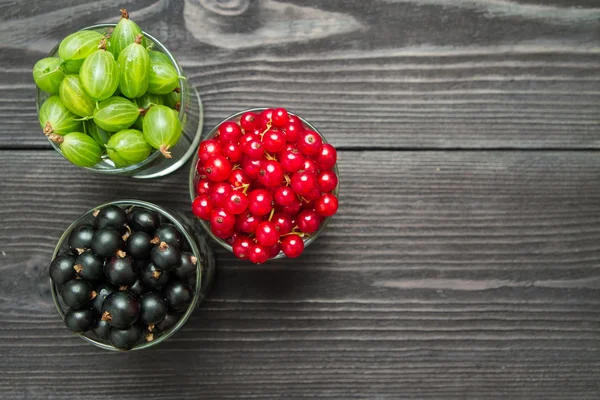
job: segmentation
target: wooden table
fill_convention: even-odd
[[[600,374],[600,7],[595,0],[344,0],[320,1],[229,0],[145,1],[38,0],[0,3],[0,168],[0,397],[8,399],[389,399],[598,399]],[[340,151],[341,208],[322,237],[301,258],[252,266],[215,247],[220,272],[210,298],[174,338],[152,350],[117,355],[97,349],[67,331],[52,307],[46,269],[57,238],[76,216],[109,199],[140,198],[181,211],[189,210],[187,179],[189,164],[167,178],[145,181],[96,175],[70,165],[50,148],[37,122],[31,68],[66,34],[91,24],[117,21],[119,6],[129,8],[132,18],[172,49],[203,98],[206,131],[229,114],[251,106],[282,105],[312,121]]]

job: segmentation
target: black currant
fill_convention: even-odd
[[[160,269],[166,271],[170,271],[179,266],[181,262],[181,254],[178,248],[163,241],[159,244],[153,247],[150,258],[153,263]]]
[[[163,295],[156,292],[149,292],[141,296],[140,301],[141,310],[141,314],[140,319],[146,324],[156,324],[163,320],[167,313],[168,309]]]
[[[142,231],[147,233],[150,235],[154,235],[155,232],[160,223],[160,219],[158,214],[154,211],[146,209],[137,208],[130,214],[129,223],[131,228],[135,231]]]
[[[130,286],[129,286],[128,290],[134,294],[138,296],[140,296],[147,291],[146,285],[145,285],[141,279],[142,278],[138,278],[135,283]]]
[[[68,329],[74,332],[81,333],[85,332],[91,329],[96,321],[97,315],[89,308],[78,310],[74,310],[72,309],[67,312],[65,316],[65,323]]]
[[[148,233],[142,231],[138,231],[131,234],[128,238],[126,242],[126,253],[135,259],[140,260],[150,259],[150,253],[154,245],[151,242],[152,239]]]
[[[77,257],[75,261],[74,269],[77,273],[82,279],[87,280],[93,281],[101,279],[103,276],[103,272],[104,260],[96,255],[90,250],[86,250]]]
[[[194,294],[191,288],[187,285],[179,281],[175,281],[168,284],[163,291],[168,305],[170,309],[181,312],[186,310],[190,303],[192,302]]]
[[[62,287],[60,291],[61,296],[66,305],[73,309],[80,309],[87,305],[96,295],[96,293],[93,289],[92,285],[87,281],[78,279],[74,279],[65,283]]]
[[[109,332],[108,338],[111,344],[115,347],[122,350],[130,350],[139,342],[142,337],[143,333],[142,327],[139,324],[135,324],[125,329],[121,329],[114,327],[112,327]]]
[[[55,258],[50,265],[49,269],[49,273],[50,277],[54,283],[60,286],[76,277],[76,272],[73,267],[76,259],[76,257],[72,255],[63,255]]]
[[[99,229],[107,227],[113,228],[123,233],[124,228],[127,223],[127,216],[125,210],[115,205],[110,205],[102,209],[94,211],[95,218],[94,223],[96,228]]]
[[[105,275],[109,282],[117,286],[129,286],[135,283],[138,277],[138,268],[133,258],[128,255],[122,258],[117,256],[109,258],[105,264],[104,271]]]
[[[171,274],[167,271],[163,271],[156,267],[153,263],[149,262],[144,264],[141,269],[140,274],[142,280],[145,285],[149,288],[156,289],[161,289],[169,280]]]
[[[183,280],[196,273],[198,260],[192,253],[188,252],[181,252],[180,260],[180,265],[174,270],[174,274],[179,278]]]
[[[102,306],[106,298],[112,293],[118,289],[107,283],[105,283],[100,285],[95,288],[96,295],[91,301],[91,307],[99,316],[102,312]]]
[[[182,280],[192,289],[196,287],[197,275],[198,274],[194,274],[190,275],[184,279]]]
[[[155,236],[153,240],[153,244],[158,244],[161,242],[165,242],[180,249],[184,240],[182,234],[178,231],[176,227],[170,224],[161,224],[155,232]]]
[[[96,231],[91,242],[91,248],[94,253],[102,257],[111,257],[118,254],[124,246],[124,242],[120,233],[116,229],[105,227],[107,228],[102,228]]]
[[[89,224],[81,224],[74,228],[70,234],[68,242],[70,250],[75,254],[80,254],[86,249],[91,247],[92,240],[95,231],[93,226]]]
[[[181,317],[180,313],[173,312],[169,312],[162,321],[155,325],[151,325],[153,332],[158,332],[162,333],[167,331],[173,327],[177,324]]]
[[[98,338],[102,340],[108,340],[108,336],[111,325],[106,321],[101,320],[103,319],[98,319],[95,325],[92,329],[92,331],[96,336]]]
[[[102,309],[102,314],[101,318],[111,324],[111,326],[121,329],[125,329],[131,326],[139,319],[140,313],[140,305],[137,297],[128,291],[116,291],[109,295],[104,302]]]

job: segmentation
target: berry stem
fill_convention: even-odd
[[[169,159],[172,158],[171,153],[172,152],[168,151],[169,147],[168,145],[164,145],[164,144],[160,146],[159,150],[163,155],[164,157]]]
[[[129,14],[125,8],[121,8],[120,10],[121,14],[121,18],[128,19],[129,19]]]
[[[269,216],[268,221],[271,221],[275,212],[275,208],[272,208]]]

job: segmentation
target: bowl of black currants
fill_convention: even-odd
[[[70,225],[61,237],[55,249],[49,271],[52,297],[57,310],[67,328],[94,345],[109,350],[139,350],[153,346],[169,338],[183,326],[198,305],[205,299],[214,278],[215,264],[213,255],[203,236],[199,235],[184,216],[177,215],[153,204],[136,200],[122,200],[101,205],[85,213]]]

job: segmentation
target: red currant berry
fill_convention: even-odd
[[[284,237],[281,242],[281,249],[286,256],[290,258],[295,258],[301,255],[304,249],[304,243],[303,239],[299,236],[294,234],[295,235],[289,235]]]
[[[274,110],[269,108],[262,111],[259,116],[259,128],[263,130],[267,129],[272,123],[272,118]]]
[[[302,208],[302,204],[300,201],[296,201],[290,205],[286,206],[282,208],[282,212],[291,217],[295,216],[299,213]]]
[[[318,154],[321,148],[322,144],[322,140],[320,136],[316,132],[309,130],[305,130],[300,136],[297,142],[297,147],[300,152],[307,156],[314,156]]]
[[[224,182],[220,182],[212,185],[209,190],[209,196],[213,204],[217,207],[224,207],[224,206],[232,191],[232,186],[228,183]]]
[[[296,149],[294,147],[293,149],[284,151],[280,154],[279,159],[282,167],[286,172],[291,173],[297,172],[299,170],[304,166],[305,160],[304,156]]]
[[[230,162],[226,157],[221,155],[211,157],[206,163],[205,165],[207,177],[214,182],[218,182],[226,180],[229,176],[231,172],[232,166]]]
[[[204,165],[208,160],[214,156],[221,155],[222,153],[222,148],[218,141],[213,139],[209,139],[204,141],[200,143],[198,151],[199,159]]]
[[[315,209],[318,214],[322,216],[332,216],[337,212],[338,208],[338,200],[335,195],[331,194],[332,193],[327,193],[318,198],[315,202]]]
[[[248,254],[248,258],[252,263],[259,264],[266,262],[269,258],[269,255],[267,249],[261,245],[256,243],[253,243]]]
[[[319,189],[323,192],[329,192],[334,190],[338,183],[338,179],[336,174],[332,171],[321,171],[317,176],[317,182]]]
[[[318,169],[316,163],[313,159],[307,158],[305,158],[303,167],[301,169],[305,171],[311,173],[316,174],[318,173]]]
[[[302,202],[302,210],[310,210],[314,211],[314,204],[315,200],[310,200],[307,202]]]
[[[196,188],[196,193],[197,195],[208,194],[209,192],[210,187],[212,186],[212,182],[210,180],[206,179],[202,179],[197,183]]]
[[[285,134],[281,131],[276,129],[271,129],[266,132],[262,138],[262,140],[265,150],[272,153],[278,152],[284,148],[286,144],[286,138]]]
[[[241,166],[243,171],[249,179],[257,179],[259,175],[261,160],[253,160],[247,157],[243,157],[241,161]]]
[[[226,201],[224,206],[225,210],[233,214],[242,214],[246,209],[248,205],[248,200],[247,195],[240,190],[233,190]]]
[[[295,193],[301,196],[307,195],[313,191],[313,188],[317,187],[317,180],[315,174],[305,171],[300,171],[292,175],[291,180],[291,186]]]
[[[239,142],[240,146],[243,146],[244,144],[245,143],[253,139],[254,139],[258,138],[260,141],[260,134],[256,135],[252,133],[245,133],[247,134],[243,135]],[[262,133],[261,131],[260,133]]]
[[[304,196],[307,200],[312,201],[316,200],[317,199],[321,196],[322,193],[320,189],[316,185],[311,192]]]
[[[246,236],[237,236],[234,240],[232,244],[232,249],[235,256],[241,259],[247,259],[250,249],[253,244],[252,240]]]
[[[241,145],[240,147],[239,143],[234,142],[230,142],[232,143],[227,143],[224,147],[222,151],[223,155],[227,157],[231,162],[236,162],[240,160],[242,156],[243,155]]]
[[[235,122],[231,121],[228,121],[221,124],[218,129],[218,137],[221,143],[234,142],[238,142],[242,135],[241,129],[239,125]]]
[[[241,128],[245,131],[251,131],[258,128],[259,126],[259,116],[255,113],[251,112],[247,112],[243,114],[242,115],[240,121]]]
[[[290,143],[296,143],[300,136],[305,130],[301,122],[300,121],[296,122],[291,122],[291,121],[286,125],[285,129],[286,135],[286,140]]]
[[[248,233],[254,233],[258,224],[262,221],[262,217],[256,216],[250,213],[243,213],[237,216],[236,221],[235,229],[241,232]]]
[[[296,222],[300,230],[305,233],[312,233],[318,230],[321,221],[319,217],[315,211],[309,210],[303,210],[297,215]]]
[[[279,243],[276,244],[267,248],[266,249],[269,256],[269,258],[273,258],[279,255],[280,251],[280,247]]]
[[[205,220],[209,220],[212,212],[214,208],[214,206],[207,194],[203,194],[195,198],[192,204],[192,210],[195,215],[200,218]]]
[[[274,126],[281,127],[285,127],[289,121],[289,115],[287,111],[283,108],[278,108],[273,111],[272,116],[272,121]]]
[[[258,243],[266,247],[272,246],[276,244],[279,240],[279,234],[277,226],[274,222],[270,221],[264,221],[259,223],[255,231],[255,236]]]
[[[267,190],[263,189],[257,189],[250,192],[248,196],[249,203],[248,206],[248,210],[253,214],[258,216],[262,216],[267,214],[271,211],[273,204],[273,198],[271,192]]]
[[[330,144],[326,143],[322,145],[320,151],[316,157],[316,161],[317,165],[320,170],[327,170],[333,168],[337,160],[337,152],[335,148]]]
[[[243,185],[250,184],[250,180],[244,171],[240,169],[233,169],[228,179],[228,181],[232,186],[234,188],[242,187]]]
[[[274,199],[277,204],[283,206],[288,206],[298,201],[295,193],[290,187],[286,186],[280,186],[275,190],[274,195]]]
[[[213,234],[217,237],[227,242],[228,242],[232,241],[230,239],[235,233],[233,229],[229,229],[231,230],[223,231],[217,230],[213,230]]]
[[[235,224],[235,216],[231,213],[222,208],[216,208],[211,212],[210,221],[211,228],[213,232],[218,231],[222,233],[233,231]]]
[[[302,122],[298,116],[293,115],[289,115],[288,122],[291,123],[302,126],[303,128],[303,126]]]
[[[276,187],[283,181],[284,177],[284,171],[280,163],[274,160],[263,160],[260,167],[258,181],[267,187]]]
[[[293,227],[292,221],[291,217],[282,212],[278,212],[273,215],[272,220],[275,224],[277,226],[279,235],[285,234],[291,231]]]
[[[259,137],[255,137],[249,140],[242,144],[242,150],[245,155],[249,158],[253,160],[257,160],[263,157],[265,149]]]

